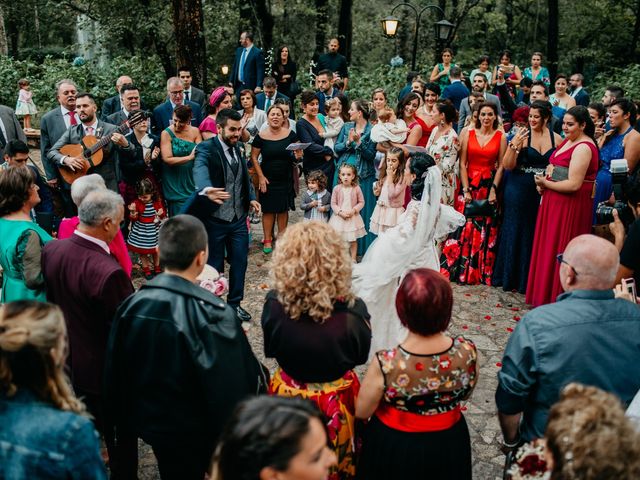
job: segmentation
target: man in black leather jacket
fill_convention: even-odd
[[[159,243],[160,261],[166,272],[158,276],[125,301],[117,311],[109,339],[105,379],[106,399],[118,436],[136,435],[152,446],[163,479],[177,478],[202,480],[221,430],[238,402],[247,396],[265,392],[267,382],[260,364],[254,355],[234,310],[218,297],[193,283],[207,261],[207,235],[203,223],[190,215],[180,215],[168,220],[160,230]]]

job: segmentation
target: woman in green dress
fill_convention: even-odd
[[[193,177],[193,168],[196,145],[202,141],[202,137],[198,128],[191,126],[192,110],[189,105],[182,105],[175,107],[172,124],[161,133],[161,154],[163,162],[162,179],[163,193],[168,205],[169,215],[174,216],[179,214],[184,204],[195,191],[195,185]]]
[[[52,240],[51,236],[34,222],[31,216],[31,211],[40,201],[37,185],[30,169],[19,165],[0,172],[0,264],[3,269],[2,291],[0,295],[0,302],[5,303],[18,300],[31,300],[46,301],[46,297],[40,261],[42,246]]]

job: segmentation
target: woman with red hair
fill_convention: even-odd
[[[416,478],[416,472],[428,472],[429,478],[471,479],[471,451],[469,434],[466,422],[461,412],[461,402],[469,398],[477,380],[477,350],[473,343],[461,336],[453,338],[445,334],[451,319],[453,296],[449,281],[436,271],[426,268],[408,271],[399,287],[395,301],[396,310],[402,324],[409,332],[405,340],[395,348],[378,351],[364,378],[356,404],[356,418],[370,419],[363,436],[363,447],[356,478],[370,480],[396,478]]]

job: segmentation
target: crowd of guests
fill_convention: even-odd
[[[66,78],[55,85],[59,106],[41,118],[41,151],[45,177],[28,161],[29,150],[22,139],[6,139],[0,177],[0,259],[3,275],[0,321],[0,424],[13,426],[0,432],[0,477],[105,478],[105,459],[114,478],[136,478],[138,437],[152,446],[162,478],[277,478],[342,479],[411,478],[426,469],[436,478],[471,478],[471,447],[463,406],[478,382],[478,352],[471,339],[447,334],[453,307],[452,283],[491,285],[521,292],[535,309],[520,321],[505,350],[495,398],[507,454],[546,436],[544,459],[552,478],[635,478],[638,461],[604,462],[605,448],[584,444],[589,421],[577,417],[569,437],[565,425],[571,402],[591,404],[596,419],[599,405],[610,412],[609,421],[595,422],[597,432],[613,429],[630,440],[614,444],[620,458],[639,458],[637,435],[620,413],[640,389],[632,368],[640,358],[633,334],[639,334],[640,313],[631,294],[613,288],[639,271],[640,185],[635,175],[640,153],[635,104],[616,86],[609,87],[602,102],[591,104],[580,73],[551,79],[538,51],[523,72],[504,51],[494,69],[485,55],[468,77],[454,61],[454,51],[446,48],[426,83],[412,71],[394,106],[384,87],[375,89],[368,99],[348,99],[348,69],[335,38],[317,62],[316,90],[300,90],[288,47],[283,46],[266,76],[263,53],[243,31],[228,85],[216,87],[208,96],[191,83],[191,69],[181,66],[167,82],[167,97],[147,119],[140,90],[127,75],[117,79],[118,94],[104,102],[100,111],[94,98]],[[373,350],[371,306],[355,294],[352,269],[374,243],[407,228],[435,200],[435,210],[450,206],[463,221],[438,238],[434,231],[427,232],[436,265],[400,272],[392,300],[403,340]],[[263,253],[271,256],[272,289],[266,296],[261,318],[265,356],[277,360],[278,368],[271,373],[256,359],[242,327],[252,316],[242,308],[252,221],[263,222]],[[205,267],[223,273],[226,261],[230,269],[227,301],[199,286]],[[617,202],[605,225],[614,242],[590,234],[594,223],[603,223],[597,206]],[[70,148],[94,138],[101,148],[91,162]],[[610,170],[612,160],[626,159],[624,187]],[[137,262],[147,282],[135,292],[130,278]],[[298,197],[305,221],[288,226]],[[433,174],[437,175],[437,198],[426,197]],[[370,362],[361,380],[353,369]],[[295,98],[298,94],[301,113],[296,120]]]

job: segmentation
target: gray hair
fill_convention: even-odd
[[[56,91],[56,96],[59,92],[60,88],[62,84],[68,84],[73,85],[77,92],[78,88],[78,86],[72,79],[66,78],[58,81],[55,85]]]
[[[71,196],[75,205],[79,207],[82,202],[89,193],[96,190],[106,189],[106,185],[103,178],[98,174],[90,174],[75,180],[71,186]]]
[[[450,69],[449,73],[449,77],[452,78],[457,79],[461,78],[462,74],[462,70],[460,67],[456,66],[452,66]]]
[[[173,76],[175,77],[170,77],[167,81],[167,89],[168,91],[171,86],[172,85],[178,85],[183,88],[183,84],[179,77],[177,77]]]
[[[114,219],[118,213],[119,206],[124,205],[122,197],[118,194],[110,190],[104,189],[90,192],[82,202],[79,207],[78,211],[80,222],[84,225],[94,227],[100,225],[105,218],[110,218]]]

